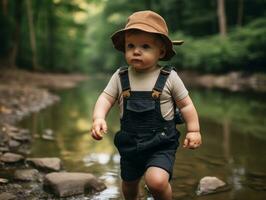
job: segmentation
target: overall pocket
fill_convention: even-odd
[[[155,108],[155,101],[151,100],[128,100],[127,102],[126,109],[134,112],[141,113],[139,112],[144,112],[152,110],[156,109]]]

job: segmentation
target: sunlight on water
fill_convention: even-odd
[[[83,160],[83,161],[87,167],[88,165],[90,166],[91,164],[96,162],[103,165],[107,164],[110,160],[111,159],[111,155],[104,153],[94,153],[90,154],[84,157]]]

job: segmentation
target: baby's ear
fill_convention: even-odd
[[[160,59],[164,57],[166,53],[166,52],[165,48],[161,48],[160,51]]]

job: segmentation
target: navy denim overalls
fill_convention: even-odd
[[[162,117],[160,105],[160,95],[163,89],[167,79],[172,69],[169,67],[162,68],[155,85],[152,91],[131,91],[128,75],[128,67],[120,68],[119,74],[122,87],[123,103],[123,115],[121,119],[121,129],[115,136],[114,142],[122,158],[130,159],[133,161],[140,156],[152,156],[156,151],[171,150],[176,151],[179,144],[178,140],[180,135],[176,128],[176,123],[174,119],[167,121]]]

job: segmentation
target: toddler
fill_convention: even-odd
[[[107,132],[106,115],[116,101],[120,108],[120,131],[115,135],[114,142],[121,156],[120,161],[123,194],[126,200],[133,200],[137,199],[138,193],[138,186],[141,178],[143,175],[146,184],[154,198],[159,200],[168,200],[172,199],[172,191],[169,182],[171,180],[176,151],[179,145],[179,138],[180,134],[176,127],[175,115],[176,107],[179,109],[186,125],[186,135],[182,147],[194,149],[201,145],[201,136],[197,113],[193,104],[183,83],[174,69],[170,67],[162,67],[157,63],[161,60],[163,61],[170,60],[175,54],[172,45],[180,45],[183,41],[171,41],[168,36],[168,29],[164,19],[159,15],[152,11],[140,11],[134,13],[129,17],[125,28],[114,33],[111,38],[115,48],[124,53],[128,66],[118,69],[113,75],[108,84],[98,99],[95,106],[93,116],[93,122],[91,134],[94,139],[101,140],[104,135]]]

